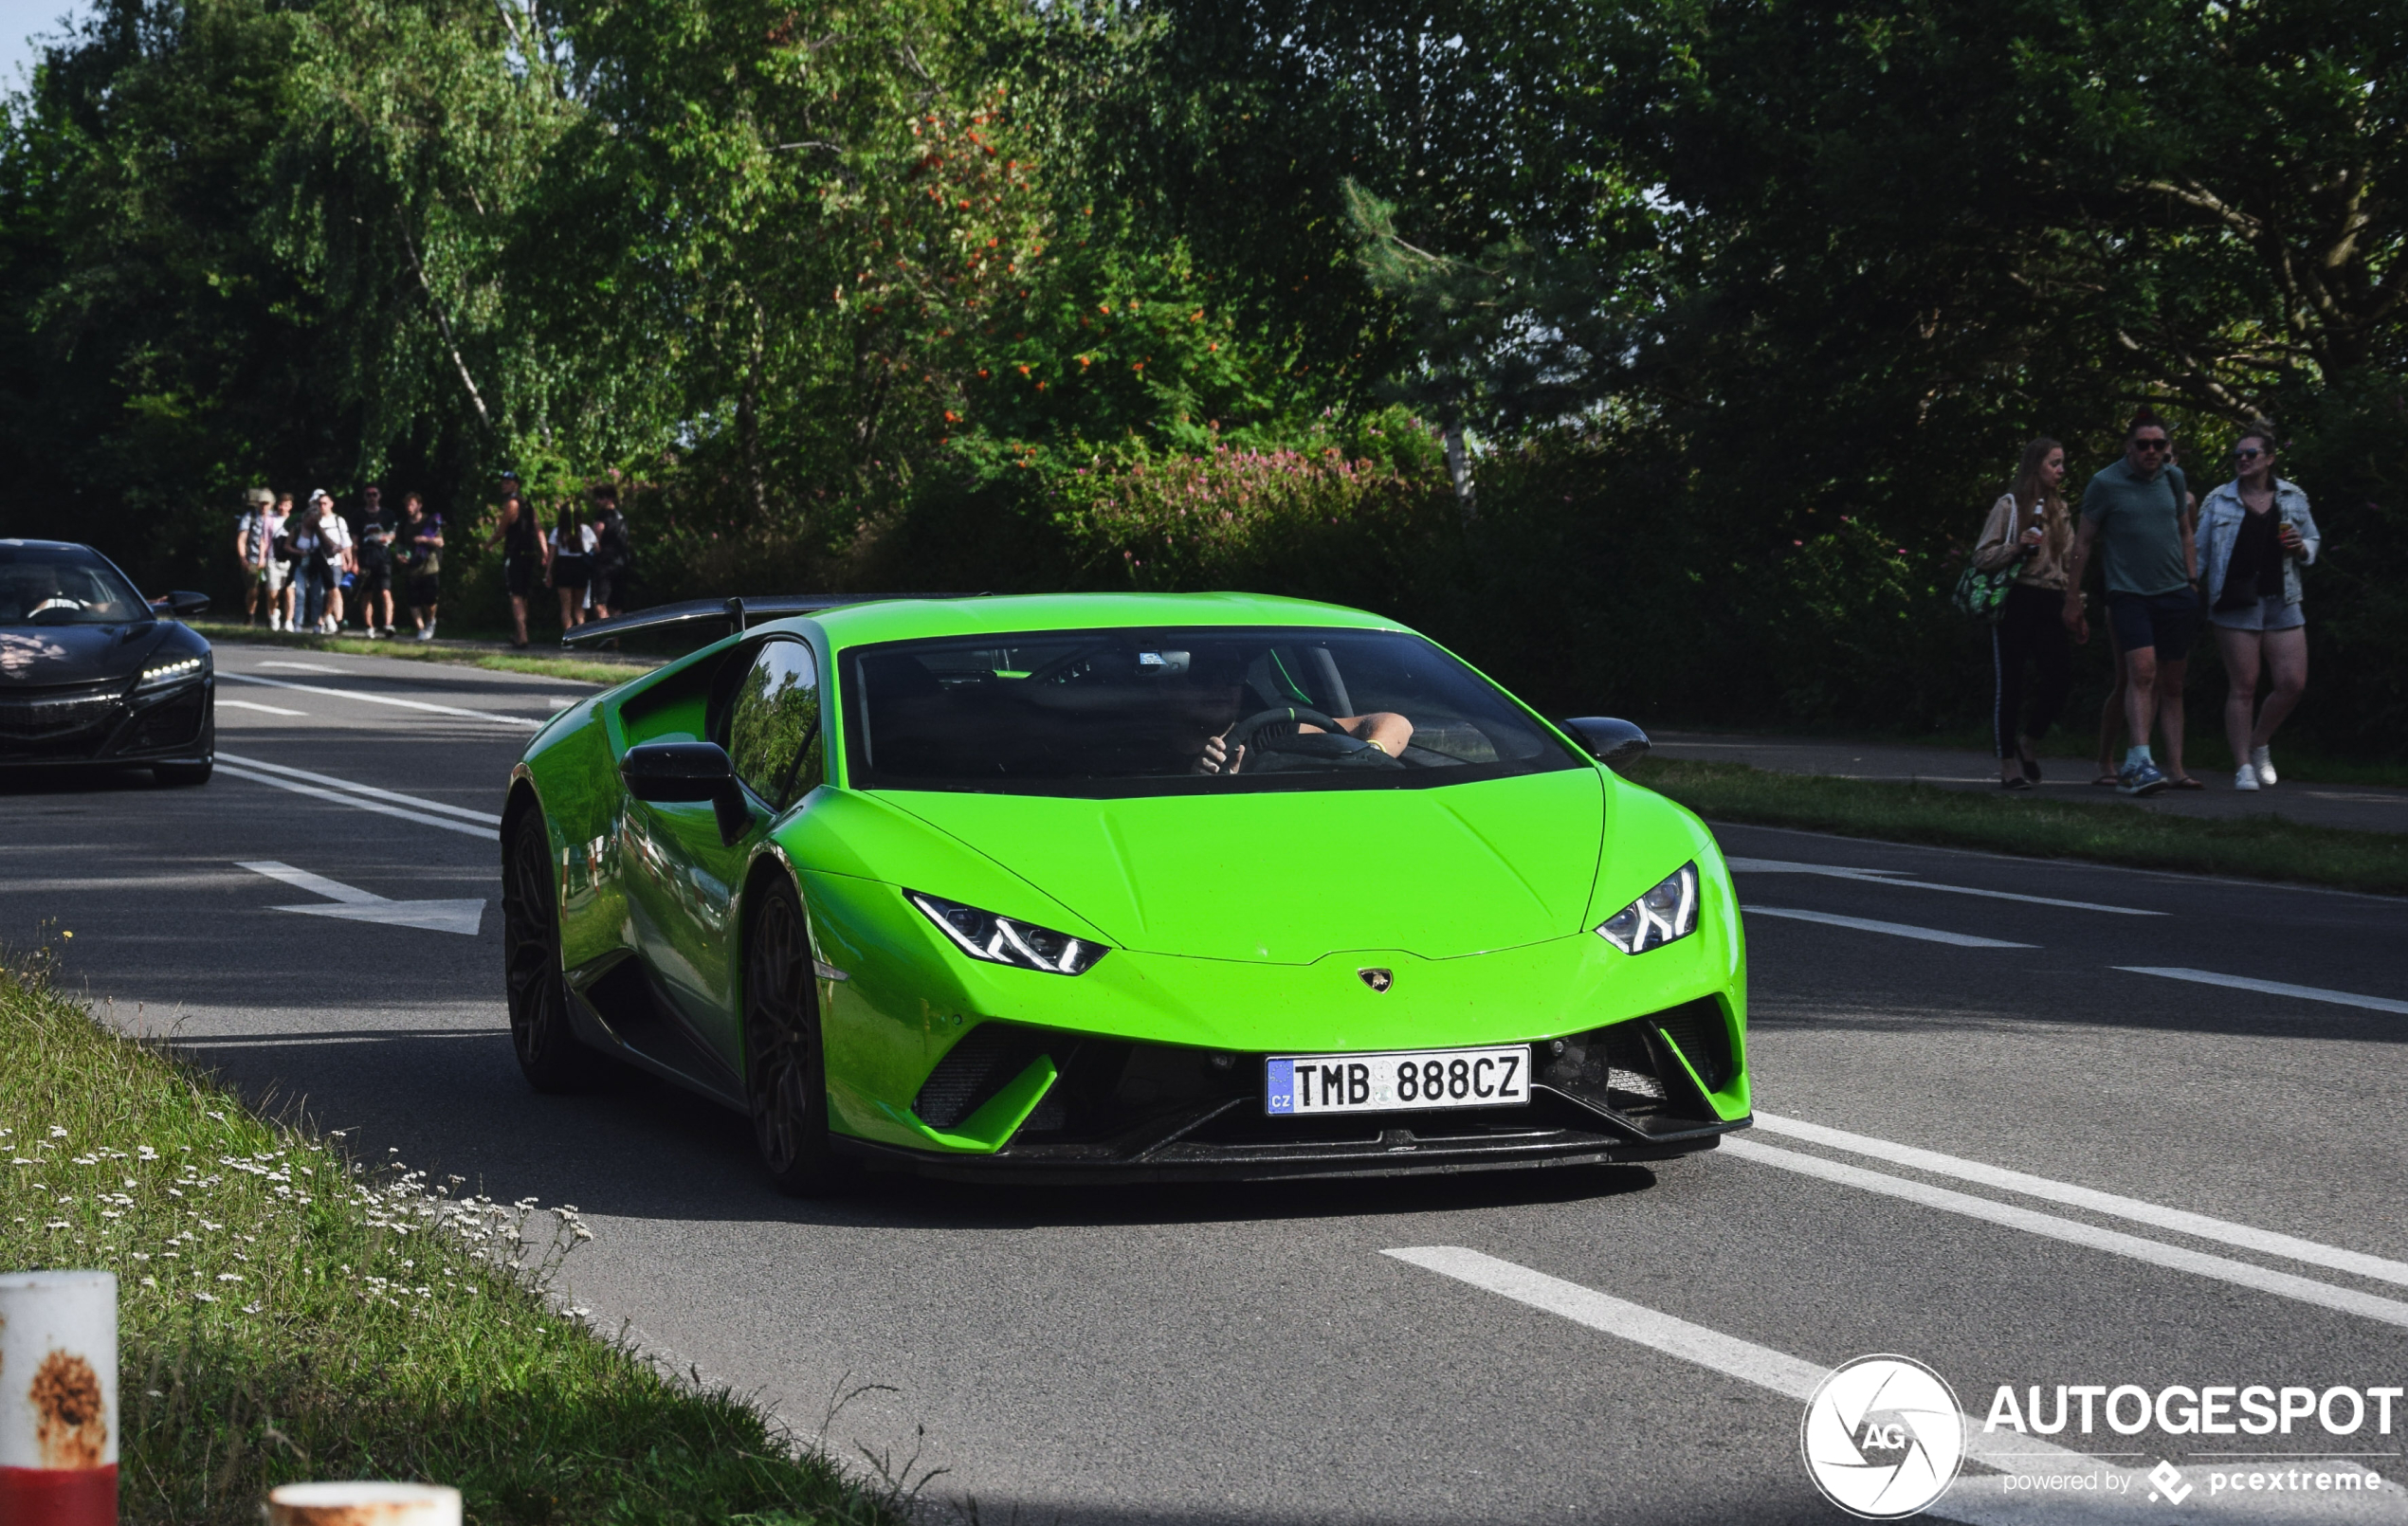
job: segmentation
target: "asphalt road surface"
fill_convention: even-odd
[[[363,1152],[468,1177],[497,1197],[577,1203],[599,1236],[571,1263],[575,1299],[673,1365],[761,1395],[803,1434],[921,1481],[933,1514],[1000,1522],[1743,1522],[1844,1519],[1815,1495],[1800,1458],[1801,1398],[1819,1372],[1869,1353],[1926,1362],[1979,1423],[1999,1389],[2068,1386],[2300,1389],[2357,1430],[2334,1435],[2309,1415],[2271,1435],[2179,1433],[2180,1397],[2137,1431],[1976,1432],[1976,1458],[1935,1513],[1960,1520],[2408,1520],[2408,1402],[2368,1396],[2408,1379],[2408,918],[2397,900],[1729,827],[1721,834],[1749,909],[1758,1124],[1714,1154],[1660,1167],[1367,1182],[1044,1191],[893,1182],[830,1205],[780,1200],[760,1180],[741,1120],[641,1077],[567,1099],[532,1095],[512,1064],[501,995],[497,813],[507,769],[533,724],[582,687],[457,667],[221,647],[219,775],[197,790],[87,776],[0,784],[0,936],[71,929],[65,968],[118,1024],[171,1037],[258,1098],[296,1099]],[[2372,1493],[2316,1492],[2313,1470],[2357,1466],[2387,1480]],[[2020,1486],[2090,1468],[2091,1493]],[[2165,1459],[2186,1470],[2158,1499],[2143,1473]],[[2241,1469],[2297,1483],[2253,1492]]]

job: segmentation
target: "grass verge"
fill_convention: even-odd
[[[1850,836],[1974,848],[2038,858],[2077,859],[2131,866],[2298,882],[2392,895],[2408,894],[2408,837],[2308,826],[2276,818],[2206,819],[2162,814],[2123,805],[2063,803],[2005,794],[1760,771],[1741,765],[1650,759],[1630,770],[1630,776],[1711,820],[1811,829]]]
[[[587,1232],[574,1211],[459,1196],[399,1168],[364,1172],[331,1139],[264,1118],[184,1063],[108,1031],[51,989],[38,956],[0,965],[0,1268],[111,1268],[120,1278],[120,1516],[128,1522],[255,1522],[266,1488],[301,1479],[392,1478],[455,1484],[473,1522],[901,1522],[908,1505],[898,1489],[856,1482],[741,1398],[671,1379],[554,1305],[545,1285]]]
[[[406,640],[377,640],[271,631],[256,627],[195,621],[192,627],[213,643],[266,645],[356,655],[447,663],[603,684],[617,684],[659,665],[653,658],[609,661],[574,657],[533,656],[416,644]]]

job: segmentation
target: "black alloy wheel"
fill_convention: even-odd
[[[804,915],[793,887],[780,880],[767,883],[750,923],[743,970],[747,1093],[757,1150],[778,1190],[793,1196],[820,1196],[840,1189],[851,1175],[850,1163],[833,1153],[829,1136],[824,1061],[817,1017],[815,974]]]
[[[596,1057],[577,1041],[570,1021],[567,985],[562,971],[557,913],[548,834],[540,809],[526,809],[516,819],[510,830],[503,875],[503,933],[507,1003],[515,1054],[528,1081],[538,1091],[558,1093],[579,1090],[593,1079]]]

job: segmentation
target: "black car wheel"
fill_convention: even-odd
[[[207,783],[213,771],[213,761],[192,763],[161,763],[150,765],[155,784],[168,787],[191,787]]]
[[[566,1092],[579,1089],[593,1079],[597,1058],[577,1041],[571,1024],[567,985],[562,971],[558,921],[548,836],[541,811],[528,808],[512,825],[504,864],[503,928],[507,1004],[516,1057],[528,1081],[540,1092]]]
[[[804,916],[794,890],[780,881],[765,887],[750,926],[745,954],[744,1015],[747,1095],[759,1155],[779,1190],[793,1196],[818,1196],[838,1190],[849,1175],[849,1163],[833,1153],[829,1137],[824,1060],[817,1018],[814,972]]]

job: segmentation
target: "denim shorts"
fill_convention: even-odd
[[[2212,611],[2211,617],[2215,625],[2223,628],[2249,632],[2276,631],[2302,627],[2306,622],[2301,605],[2288,603],[2279,595],[2262,597],[2253,603],[2236,609]]]

